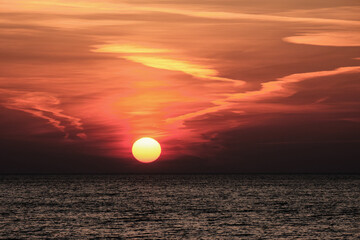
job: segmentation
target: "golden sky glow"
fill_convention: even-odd
[[[34,138],[56,137],[69,144],[76,144],[81,141],[86,142],[96,154],[117,157],[129,157],[133,142],[143,136],[153,137],[162,143],[164,159],[179,155],[199,155],[201,151],[190,148],[195,144],[213,141],[219,133],[250,126],[265,124],[272,119],[295,113],[322,112],[325,118],[332,114],[345,111],[355,111],[357,104],[356,96],[351,94],[343,95],[344,89],[356,89],[360,86],[353,80],[360,72],[359,54],[360,38],[359,4],[354,1],[328,3],[324,1],[309,4],[305,9],[301,1],[286,3],[276,0],[270,5],[265,1],[202,1],[196,4],[191,1],[113,1],[109,0],[55,1],[43,0],[33,1],[17,0],[9,1],[1,0],[0,5],[0,106],[15,113],[22,112],[32,117],[30,135]],[[357,117],[342,118],[358,121]],[[221,143],[216,142],[218,149],[222,149]]]

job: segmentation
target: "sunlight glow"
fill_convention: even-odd
[[[139,161],[143,163],[149,163],[154,161],[157,160],[161,153],[161,147],[159,143],[155,140],[153,139],[148,137],[144,137],[139,139],[133,144],[132,151],[134,157]]]

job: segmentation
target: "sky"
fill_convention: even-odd
[[[360,173],[360,3],[356,0],[291,0],[205,0],[201,1],[177,0],[35,0],[0,0],[0,173]],[[156,162],[145,164],[136,161],[131,153],[132,143],[142,137],[152,137],[162,145],[162,154]]]

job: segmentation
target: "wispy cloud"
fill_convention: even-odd
[[[266,14],[255,14],[227,11],[221,11],[191,10],[187,8],[184,8],[179,5],[171,8],[170,7],[152,6],[142,6],[138,4],[132,4],[120,2],[106,1],[84,1],[68,2],[52,0],[44,0],[32,1],[16,0],[9,3],[4,2],[0,4],[4,10],[5,9],[17,12],[33,12],[35,11],[41,13],[58,13],[63,14],[64,12],[82,15],[93,13],[123,13],[144,13],[148,12],[157,13],[163,13],[172,14],[202,18],[221,20],[240,20],[263,21],[286,22],[318,24],[343,25],[354,26],[360,26],[360,21],[353,20],[316,17],[302,16],[294,17],[289,12],[289,16]],[[77,27],[82,24],[89,24],[89,22],[81,22],[73,20],[67,20],[69,23],[61,24],[57,21],[59,26],[68,27]],[[115,22],[113,21],[104,20],[109,22],[109,24],[115,24]],[[96,21],[90,24],[99,25]],[[48,24],[44,20],[43,24]],[[102,21],[100,18],[98,21]]]
[[[324,32],[306,33],[300,34],[293,36],[283,38],[284,41],[297,44],[304,44],[322,46],[349,47],[353,47],[360,46],[360,31],[334,31],[330,32]]]
[[[107,44],[93,45],[94,49],[92,49],[93,52],[112,53],[170,53],[175,51],[169,49],[153,48],[141,46],[139,46],[131,44],[123,44],[109,43],[111,44]]]
[[[152,56],[124,56],[125,59],[135,62],[143,64],[150,67],[167,70],[174,71],[180,71],[187,74],[191,75],[195,77],[213,80],[229,82],[233,83],[237,85],[240,84],[240,85],[244,83],[243,81],[226,78],[217,76],[220,74],[216,70],[209,67],[180,60],[168,58]]]
[[[180,14],[197,17],[217,19],[230,20],[244,20],[265,21],[286,22],[290,22],[318,24],[326,24],[345,25],[358,26],[360,25],[360,21],[325,18],[302,17],[280,16],[277,15],[259,14],[237,13],[233,12],[204,11],[195,11],[182,9],[162,8],[157,8],[143,7],[138,9],[150,11],[158,11],[177,14]]]
[[[261,85],[261,89],[254,91],[250,91],[242,93],[229,94],[227,98],[215,100],[212,103],[216,106],[203,109],[199,111],[193,112],[172,118],[169,118],[165,121],[169,122],[182,121],[206,114],[228,109],[237,108],[239,104],[246,103],[256,105],[256,101],[263,100],[268,98],[281,97],[286,97],[296,93],[296,90],[288,87],[288,83],[297,83],[308,79],[331,76],[336,75],[350,73],[360,73],[360,66],[354,66],[350,67],[343,67],[332,70],[302,73],[291,74],[291,75],[279,78],[275,81],[266,82]]]
[[[92,50],[93,52],[108,53],[115,53],[119,54],[118,57],[123,58],[130,61],[143,64],[143,65],[154,68],[172,71],[179,71],[190,75],[195,77],[200,78],[218,81],[230,82],[236,85],[240,85],[244,84],[244,81],[227,78],[219,76],[219,72],[211,67],[201,64],[190,62],[192,61],[181,60],[175,57],[165,57],[159,54],[166,53],[176,53],[180,51],[175,50],[159,48],[151,48],[142,46],[127,44],[103,44],[101,45],[94,45]]]
[[[65,138],[68,139],[80,138],[82,139],[86,138],[82,124],[81,119],[68,115],[64,114],[62,109],[59,107],[60,103],[59,99],[47,93],[41,92],[31,92],[8,90],[4,89],[0,89],[0,93],[2,94],[2,98],[0,103],[6,108],[25,112],[30,114],[36,117],[44,119],[50,124],[57,129],[65,134]]]

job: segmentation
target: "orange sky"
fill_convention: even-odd
[[[163,146],[162,162],[185,156],[204,156],[227,150],[228,144],[222,136],[228,134],[231,138],[230,142],[244,141],[241,136],[230,132],[260,126],[271,126],[272,122],[288,124],[287,116],[319,116],[320,121],[359,124],[360,22],[360,5],[358,1],[294,1],[290,3],[278,0],[237,1],[233,0],[219,1],[206,0],[197,3],[193,1],[89,0],[71,1],[49,0],[0,0],[0,110],[2,119],[0,126],[4,139],[26,139],[45,143],[49,141],[72,146],[82,145],[76,151],[92,155],[121,158],[130,158],[131,145],[136,139],[146,136],[156,138]],[[314,124],[310,118],[306,124]],[[270,143],[280,139],[268,139]],[[258,141],[263,142],[260,135]]]

